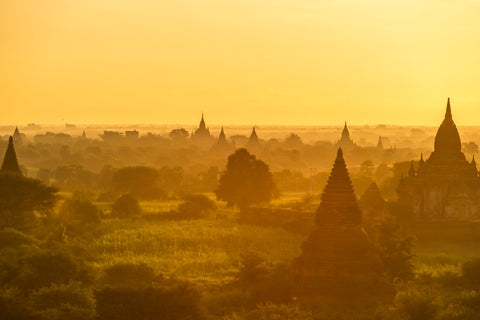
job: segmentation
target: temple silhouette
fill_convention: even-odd
[[[212,138],[209,130],[206,126],[203,113],[202,114],[201,120],[199,126],[191,136],[192,140],[195,140],[199,142],[206,142],[211,140]]]
[[[422,219],[443,219],[466,220],[477,219],[480,215],[480,179],[474,158],[469,163],[461,149],[461,140],[457,129],[452,117],[450,99],[448,98],[445,117],[436,134],[434,146],[434,150],[425,162],[422,153],[416,169],[412,161],[407,177],[402,178],[397,189],[399,202],[412,208],[417,218]]]
[[[346,120],[345,123],[341,136],[341,138],[336,144],[337,147],[346,148],[350,148],[355,146],[355,144],[351,138],[350,135],[347,125],[347,124]]]
[[[2,165],[0,171],[0,173],[9,173],[22,174],[20,167],[18,163],[16,153],[14,147],[13,141],[13,137],[11,136],[10,135],[7,148]]]
[[[350,293],[361,292],[365,294],[384,293],[391,289],[383,280],[379,255],[362,227],[361,211],[344,161],[342,149],[339,147],[335,162],[321,198],[321,202],[316,214],[316,223],[315,228],[302,246],[302,253],[293,264],[299,287],[309,293],[330,296],[338,295],[344,297],[348,297]]]

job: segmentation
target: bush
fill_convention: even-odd
[[[431,292],[425,291],[420,291],[413,289],[403,292],[399,293],[395,299],[395,305],[400,314],[404,316],[409,320],[424,320],[435,319],[438,311],[438,306],[434,303],[435,297]]]
[[[468,281],[474,283],[480,283],[480,258],[477,258],[466,262],[462,264],[462,270],[463,278]]]
[[[113,203],[112,208],[112,216],[120,218],[132,218],[137,217],[141,214],[141,209],[138,200],[132,196],[127,194],[122,196]]]
[[[298,306],[281,304],[283,305],[276,305],[271,303],[267,303],[258,305],[256,309],[251,311],[239,313],[235,313],[231,315],[224,318],[224,320],[265,320],[269,319],[284,320],[313,320],[313,316],[311,312],[301,311]]]
[[[154,320],[159,319],[163,320],[192,319],[199,320],[206,319],[205,314],[200,302],[200,297],[196,290],[195,290],[187,284],[178,284],[173,287],[163,287],[159,288],[155,287],[141,288],[126,288],[122,287],[112,288],[106,288],[98,291],[96,295],[98,317],[103,320],[142,319]]]
[[[67,284],[54,284],[48,287],[41,288],[33,292],[30,296],[30,302],[35,313],[38,314],[41,319],[55,320],[68,319],[74,320],[93,319],[95,315],[95,302],[93,298],[93,294],[90,290],[83,288],[81,283],[75,282],[71,282]]]
[[[189,194],[184,197],[184,202],[178,206],[178,214],[179,218],[188,219],[201,218],[206,216],[210,210],[214,210],[216,207],[215,202],[211,200],[207,197],[203,195],[197,194]]]
[[[154,278],[155,278],[155,274],[153,269],[145,264],[121,263],[109,267],[104,270],[104,279],[106,283],[111,286],[136,287],[143,287],[151,285]]]
[[[93,203],[86,199],[68,199],[64,201],[59,210],[59,217],[62,222],[67,223],[78,223],[82,224],[91,223],[95,223],[99,222],[100,218],[100,214],[98,209]]]
[[[113,187],[115,191],[132,194],[140,199],[150,200],[166,198],[165,192],[160,188],[160,173],[156,170],[152,168],[140,166],[135,167],[127,167],[120,169],[113,174],[112,181]]]
[[[7,229],[0,230],[0,249],[9,248],[13,248],[24,245],[29,245],[36,244],[37,240],[30,236],[14,229],[10,228],[5,228]]]
[[[90,269],[86,266],[82,258],[76,257],[71,254],[66,250],[62,248],[48,248],[44,250],[39,250],[28,255],[19,260],[20,269],[17,272],[17,277],[13,280],[18,287],[25,290],[36,289],[54,284],[66,284],[72,281],[80,281],[84,283],[90,283],[93,279]]]

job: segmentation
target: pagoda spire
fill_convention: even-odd
[[[221,132],[220,132],[218,140],[218,144],[226,144],[226,134],[225,136],[223,125],[221,128]]]
[[[360,225],[361,221],[361,214],[356,197],[343,156],[343,152],[340,147],[337,152],[337,156],[332,169],[328,180],[323,192],[320,205],[317,211],[316,221],[317,225],[328,224],[339,224]]]
[[[446,111],[445,118],[440,126],[438,130],[435,139],[434,150],[434,154],[449,155],[461,154],[461,142],[459,134],[455,124],[452,117],[452,113],[450,103],[450,98],[448,98]]]
[[[410,168],[408,172],[410,177],[415,177],[416,173],[416,172],[414,168],[414,163],[412,159]]]
[[[448,98],[447,102],[447,106],[446,110],[445,119],[450,119],[451,121],[452,117],[450,102],[450,98]]]
[[[13,137],[11,136],[10,135],[7,149],[2,166],[0,170],[1,173],[7,172],[12,173],[16,173],[21,174],[21,172],[17,159],[16,154],[13,143]]]

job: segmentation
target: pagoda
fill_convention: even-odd
[[[337,147],[345,148],[349,148],[355,146],[354,142],[353,141],[350,137],[350,134],[347,126],[347,122],[345,120],[345,124],[341,135],[341,139],[336,143]]]
[[[13,134],[13,139],[15,142],[16,143],[21,143],[23,139],[22,135],[19,130],[17,125],[16,127]]]
[[[210,134],[209,130],[206,126],[203,113],[202,114],[202,115],[200,123],[198,129],[194,130],[196,131],[192,133],[192,138],[193,140],[202,141],[208,141],[212,138]]]
[[[382,150],[384,149],[383,140],[382,142],[382,138],[380,135],[378,141],[376,148],[377,146],[377,149]]]
[[[399,202],[412,208],[417,218],[422,219],[447,220],[471,220],[480,218],[480,179],[474,157],[470,163],[461,150],[461,140],[452,116],[450,100],[448,98],[445,117],[436,134],[434,145],[434,150],[425,162],[422,153],[416,169],[412,161],[407,177],[402,178],[397,189]]]
[[[15,149],[14,150],[13,138],[14,137],[10,136],[7,148],[2,165],[0,171],[0,173],[9,173],[22,174],[17,159]]]
[[[218,142],[217,140],[218,145],[225,145],[227,144],[226,135],[225,136],[223,125],[221,128],[221,131],[219,135]]]
[[[315,228],[302,246],[302,253],[294,263],[294,271],[296,275],[298,285],[305,293],[326,296],[351,297],[359,293],[371,295],[391,290],[382,277],[381,262],[377,251],[362,227],[361,211],[344,161],[342,149],[338,148],[337,157],[321,198],[321,202],[316,214],[316,223]]]
[[[246,146],[247,150],[248,148],[253,149],[251,148],[256,148],[260,145],[260,141],[258,136],[256,132],[256,128],[254,126],[251,133],[251,134],[247,142]]]

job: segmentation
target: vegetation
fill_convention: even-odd
[[[268,166],[263,161],[256,159],[255,155],[251,154],[244,148],[238,150],[228,157],[228,162],[225,171],[220,178],[218,187],[215,192],[218,199],[225,201],[230,205],[236,204],[242,212],[250,205],[258,203],[267,202],[271,200],[275,194],[276,190],[271,173]]]

